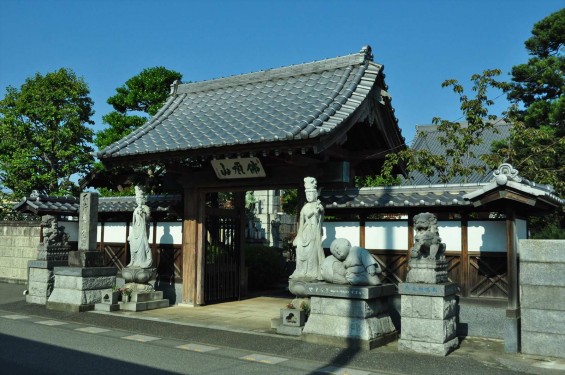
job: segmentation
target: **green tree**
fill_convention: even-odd
[[[183,77],[180,73],[161,67],[146,68],[137,75],[127,80],[125,85],[118,87],[115,94],[106,101],[113,106],[114,110],[103,117],[103,122],[109,126],[96,134],[95,144],[101,150],[115,142],[120,140],[142,125],[152,116],[156,114],[166,101],[170,91],[171,84]],[[127,170],[123,167],[114,168],[108,171],[101,163],[96,163],[95,167],[100,180],[106,181],[108,186],[98,188],[102,196],[125,195],[132,195],[133,191],[132,185],[128,187],[125,185],[138,184],[146,185],[148,191],[154,191],[153,186],[162,169],[154,165],[148,167],[142,171]],[[123,181],[127,174],[127,181]]]
[[[78,186],[71,180],[71,176],[88,172],[92,165],[93,159],[90,153],[94,150],[88,144],[92,142],[93,132],[87,125],[93,124],[90,118],[93,114],[88,85],[70,69],[63,68],[43,76],[38,73],[33,77],[27,79],[20,89],[8,86],[6,95],[0,102],[0,185],[11,190],[16,198],[28,195],[34,190],[49,195],[77,194],[79,190]]]
[[[510,140],[502,154],[527,178],[539,183],[551,184],[562,197],[565,193],[565,98],[563,94],[565,90],[565,8],[550,15],[534,25],[531,37],[524,43],[531,57],[527,63],[514,66],[512,70],[512,82],[508,91],[508,99],[515,104],[509,113],[515,125]]]
[[[155,67],[142,70],[142,72],[126,81],[125,85],[121,86],[116,89],[116,94],[108,99],[107,103],[113,106],[114,110],[102,118],[104,123],[110,126],[96,134],[95,144],[101,150],[113,143],[118,141],[145,123],[149,117],[155,115],[165,102],[170,92],[170,85],[177,80],[181,80],[182,76],[180,73],[169,70],[163,67]]]
[[[535,182],[554,186],[557,195],[563,197],[565,192],[565,98],[563,94],[565,90],[565,8],[548,16],[534,25],[531,37],[525,41],[525,46],[531,56],[527,63],[514,66],[512,70],[512,81],[508,89],[508,99],[514,104],[508,112],[509,119],[513,126],[510,138],[507,142],[501,142],[496,145],[494,158],[507,161],[520,171],[522,176]],[[530,227],[534,236],[538,238],[565,238],[565,215],[561,211],[545,218],[530,220]]]
[[[411,148],[387,155],[380,178],[385,181],[394,181],[392,175],[395,165],[403,163],[408,171],[414,171],[424,174],[431,182],[437,178],[444,184],[457,176],[467,177],[476,172],[483,173],[487,171],[485,165],[472,162],[472,160],[482,156],[473,153],[473,147],[482,143],[482,134],[488,130],[496,131],[497,116],[489,113],[489,107],[495,103],[488,95],[489,89],[504,89],[508,85],[495,79],[501,73],[499,69],[486,70],[481,74],[474,74],[471,79],[474,96],[470,97],[466,94],[463,86],[456,80],[450,79],[443,82],[441,87],[449,87],[459,97],[462,116],[464,123],[442,119],[438,117],[432,119],[441,135],[437,138],[446,151],[446,155],[437,155],[426,149],[416,150]],[[418,137],[425,137],[426,133],[419,133]]]

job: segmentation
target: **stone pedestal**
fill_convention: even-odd
[[[113,287],[116,282],[117,269],[113,267],[99,267],[91,268],[69,267],[54,267],[55,282],[53,291],[48,299],[47,304],[48,309],[63,311],[79,312],[93,310],[96,303],[102,302],[102,291]]]
[[[129,302],[122,302],[119,304],[120,310],[135,311],[139,311],[150,310],[160,308],[169,307],[169,299],[163,299],[163,291],[133,291],[130,297]],[[98,311],[98,304],[96,308]]]
[[[99,251],[90,251],[81,250],[77,251],[73,251],[69,252],[68,257],[68,265],[71,267],[102,267],[104,262],[103,257],[103,253]]]
[[[66,261],[40,260],[32,260],[28,262],[28,293],[26,296],[26,302],[45,305],[54,287],[54,277],[53,268],[56,266],[62,266],[66,265]]]
[[[456,334],[457,308],[457,283],[434,284],[420,283],[401,283],[398,290],[401,295],[401,338],[398,343],[398,349],[402,351],[411,351],[444,356],[458,347],[459,343]]]
[[[433,284],[446,283],[449,281],[447,271],[448,263],[443,256],[443,259],[438,260],[426,258],[420,259],[412,258],[409,263],[410,269],[407,275],[406,282],[411,283],[424,283]]]
[[[368,350],[389,343],[398,337],[389,314],[387,301],[388,297],[396,292],[394,285],[390,284],[378,286],[354,286],[323,283],[311,283],[306,285],[307,293],[311,296],[310,315],[303,330],[301,338],[307,342],[330,345],[346,348],[358,348]]]

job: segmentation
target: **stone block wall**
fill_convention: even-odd
[[[7,282],[19,283],[23,284],[27,283],[27,267],[28,261],[36,259],[37,253],[37,247],[40,242],[40,222],[30,222],[0,221],[0,281]]]
[[[519,245],[520,268],[521,322],[521,353],[565,358],[565,305],[565,240],[520,240]]]

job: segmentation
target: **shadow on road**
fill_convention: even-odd
[[[176,374],[171,372],[138,365],[132,363],[50,345],[36,342],[7,335],[0,334],[0,342],[3,348],[0,354],[0,362],[2,366],[2,373],[14,375],[42,374],[46,375],[83,374],[83,375],[104,373],[109,374],[134,375],[159,375]]]

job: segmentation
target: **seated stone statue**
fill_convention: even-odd
[[[343,238],[340,238],[333,241],[330,247],[331,255],[326,258],[322,264],[321,273],[324,280],[330,283],[340,284],[361,285],[381,285],[379,275],[382,271],[378,263],[367,250],[356,246],[352,247],[349,241]]]
[[[438,230],[437,218],[432,213],[422,213],[414,216],[414,225],[416,232],[414,239],[414,244],[410,251],[411,258],[426,259],[431,259],[435,260],[443,257],[445,252],[445,244],[441,243],[441,239]]]

